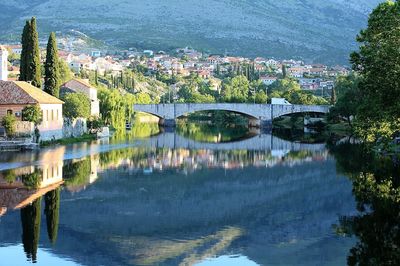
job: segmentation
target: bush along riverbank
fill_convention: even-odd
[[[97,138],[96,134],[92,134],[86,133],[81,136],[77,137],[75,137],[63,138],[58,140],[42,141],[40,143],[40,147],[45,147],[55,145],[64,145],[76,143],[87,142],[94,140]]]

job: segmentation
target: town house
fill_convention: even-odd
[[[63,121],[62,108],[63,102],[57,98],[50,95],[26,82],[18,81],[0,81],[0,120],[7,115],[14,115],[17,121],[22,121],[22,110],[26,107],[32,105],[39,105],[42,112],[42,122],[38,127],[40,134],[40,140],[62,139],[63,135]]]

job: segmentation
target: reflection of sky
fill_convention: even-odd
[[[19,266],[26,265],[26,262],[22,262],[20,258],[24,258],[25,256],[24,250],[22,245],[13,245],[15,246],[0,247],[0,259],[1,257],[0,266],[4,262],[8,262],[8,265]],[[38,252],[38,258],[41,258],[33,265],[42,266],[40,265],[53,266],[74,266],[81,265],[65,258],[61,258],[48,251],[44,249],[39,248],[37,254]]]
[[[210,258],[203,261],[194,265],[198,266],[210,266],[219,265],[240,266],[255,266],[260,264],[255,263],[245,256],[237,255],[239,256],[222,256],[214,258]]]

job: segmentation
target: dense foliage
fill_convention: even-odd
[[[387,1],[379,5],[370,15],[367,28],[358,35],[357,40],[360,44],[360,48],[358,52],[354,52],[351,56],[351,61],[353,65],[353,69],[359,73],[361,78],[359,84],[360,96],[361,100],[357,113],[357,132],[365,139],[369,141],[374,141],[380,138],[387,139],[391,139],[400,129],[400,51],[398,48],[400,45],[400,2]]]
[[[65,95],[63,99],[65,103],[63,107],[63,112],[64,116],[71,119],[80,118],[88,118],[90,115],[90,100],[85,94],[81,93],[69,93]]]
[[[361,102],[361,94],[358,86],[360,78],[354,75],[350,75],[348,76],[338,77],[336,85],[334,89],[337,98],[334,106],[330,109],[329,120],[336,122],[340,122],[342,119],[346,121],[351,129],[353,129],[353,121],[358,111],[359,106]]]
[[[294,80],[289,78],[285,78],[274,83],[271,87],[269,97],[274,98],[283,98],[287,99],[290,103],[295,104],[305,104],[310,105],[314,104],[319,105],[326,105],[330,103],[325,99],[314,95],[310,92],[308,92],[301,90],[300,85]]]

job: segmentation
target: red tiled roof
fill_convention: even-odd
[[[57,98],[50,95],[40,89],[37,88],[26,82],[18,81],[0,81],[0,104],[38,104],[36,103],[43,104],[62,104],[63,102]]]

